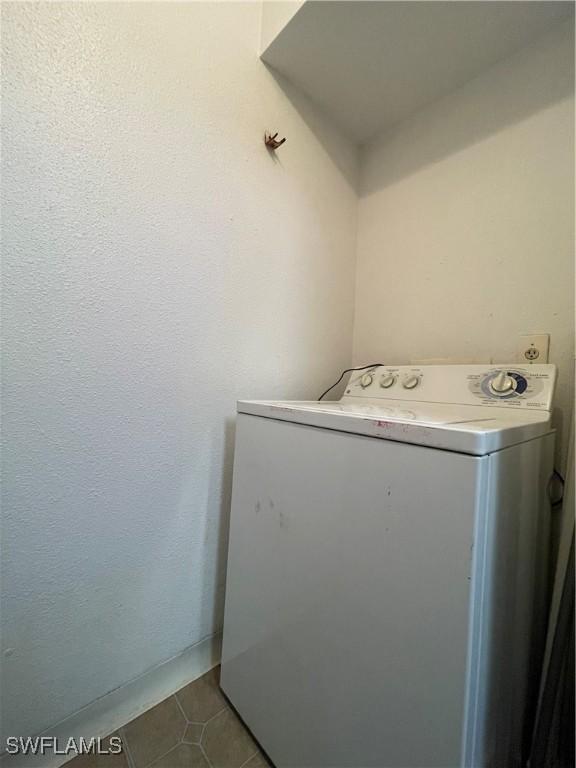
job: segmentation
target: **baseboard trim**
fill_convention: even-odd
[[[39,735],[48,735],[56,737],[60,745],[65,745],[69,737],[80,738],[103,737],[113,732],[192,681],[203,675],[221,661],[221,634],[216,634],[186,649],[180,654],[160,664],[138,677],[94,701]],[[60,755],[52,753],[43,755],[10,755],[5,753],[0,759],[0,768],[58,768],[76,755]]]

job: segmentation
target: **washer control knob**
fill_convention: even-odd
[[[390,387],[395,383],[396,377],[392,374],[383,374],[380,380],[380,386],[386,389]]]
[[[363,374],[360,380],[360,384],[362,388],[366,388],[372,384],[374,377],[373,373],[368,372],[370,373],[367,373]]]
[[[402,384],[405,389],[413,389],[418,386],[420,381],[420,377],[416,375],[407,375],[403,380]]]
[[[507,394],[515,389],[515,380],[504,371],[500,371],[490,382],[490,388],[492,392],[498,395]]]

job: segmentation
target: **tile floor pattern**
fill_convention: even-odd
[[[249,733],[230,706],[218,687],[219,667],[212,670],[129,723],[113,735],[120,735],[125,749],[121,755],[86,755],[72,759],[65,768],[270,768],[270,764],[260,750]]]

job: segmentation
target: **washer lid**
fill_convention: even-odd
[[[435,403],[364,398],[360,401],[319,402],[312,401],[238,401],[237,412],[268,418],[363,435],[476,455],[484,455],[538,437],[551,431],[549,411],[535,411],[505,409],[497,407],[439,404]]]

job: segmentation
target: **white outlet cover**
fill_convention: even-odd
[[[548,363],[550,334],[526,334],[519,337],[517,357],[517,362],[525,364],[536,363],[541,364]]]

